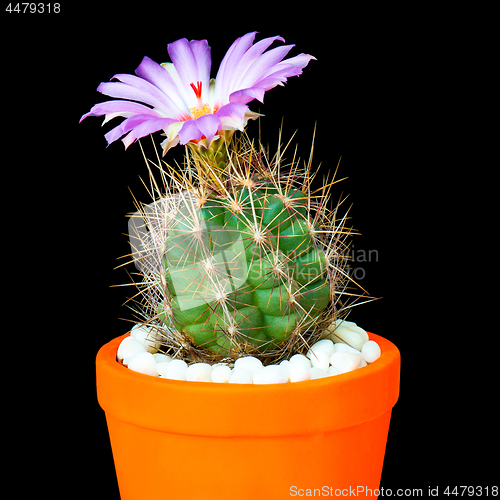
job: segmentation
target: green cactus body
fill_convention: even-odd
[[[169,228],[164,259],[167,307],[162,303],[158,312],[163,323],[169,322],[197,346],[225,356],[237,356],[246,353],[264,352],[274,349],[297,331],[302,331],[313,326],[330,302],[331,289],[327,274],[328,261],[321,241],[312,234],[303,193],[292,188],[284,195],[279,193],[278,186],[270,182],[261,181],[250,187],[232,188],[230,196],[209,198],[200,208],[199,203],[186,201],[177,211]]]
[[[325,324],[342,316],[361,295],[351,291],[348,269],[348,239],[353,229],[346,227],[347,214],[339,216],[338,205],[331,205],[330,186],[335,183],[327,178],[316,191],[311,186],[317,172],[313,172],[309,163],[301,167],[298,160],[285,165],[282,152],[272,157],[261,145],[257,147],[244,136],[233,138],[223,136],[208,149],[201,145],[190,145],[183,170],[160,164],[161,184],[150,174],[154,198],[152,203],[141,204],[128,223],[133,259],[141,277],[139,313],[156,333],[166,353],[189,362],[230,362],[242,356],[255,355],[265,364],[278,362],[298,352],[306,353],[312,344],[322,336]]]

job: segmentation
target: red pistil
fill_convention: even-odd
[[[199,99],[201,98],[202,88],[202,82],[197,80],[196,85],[193,83],[190,84],[191,87],[195,93],[196,97]]]

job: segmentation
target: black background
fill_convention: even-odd
[[[349,177],[335,186],[334,197],[347,194],[353,226],[362,234],[353,240],[357,252],[375,250],[378,258],[362,265],[360,284],[380,300],[355,308],[350,318],[366,329],[389,338],[402,353],[401,394],[393,412],[381,485],[385,488],[422,488],[426,497],[430,486],[495,485],[494,467],[498,436],[492,392],[497,378],[491,371],[494,360],[483,346],[477,347],[473,332],[488,330],[481,322],[481,292],[467,235],[476,218],[465,201],[474,188],[456,184],[457,165],[451,153],[464,147],[450,132],[460,115],[455,106],[457,94],[450,82],[460,75],[461,48],[442,32],[448,18],[405,12],[366,11],[348,17],[334,9],[313,12],[305,5],[292,9],[282,5],[277,16],[262,4],[240,11],[233,5],[155,4],[154,9],[141,5],[63,3],[60,15],[2,14],[3,36],[3,147],[3,221],[6,231],[4,272],[11,296],[3,308],[26,358],[34,355],[35,367],[23,370],[28,377],[14,386],[13,409],[30,400],[33,414],[32,434],[23,432],[31,446],[35,470],[47,470],[37,488],[56,498],[68,498],[78,492],[86,497],[119,498],[104,416],[95,396],[94,357],[102,344],[126,331],[131,315],[122,305],[128,290],[110,287],[128,280],[124,272],[113,269],[128,251],[126,214],[134,208],[129,189],[140,199],[147,196],[138,178],[147,174],[138,143],[125,150],[119,141],[107,148],[100,118],[89,118],[79,125],[77,120],[102,98],[94,89],[117,73],[132,73],[145,54],[158,62],[168,61],[167,44],[179,38],[207,38],[212,48],[212,76],[233,39],[255,29],[261,38],[278,34],[296,45],[290,56],[303,52],[316,56],[300,77],[266,93],[264,106],[255,101],[250,107],[266,115],[261,124],[263,141],[275,147],[282,116],[286,140],[295,132],[301,158],[308,157],[315,122],[317,126],[314,159],[324,173],[335,168],[341,156],[338,178]],[[252,122],[246,130],[256,137],[259,125]],[[170,159],[181,158],[182,149],[169,151]]]

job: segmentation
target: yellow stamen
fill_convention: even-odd
[[[200,107],[193,107],[189,109],[190,112],[194,120],[202,116],[208,114],[212,114],[211,106],[207,103],[205,103],[202,108]]]

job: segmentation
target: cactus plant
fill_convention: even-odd
[[[230,141],[224,166],[214,157],[211,164],[205,149],[201,155],[195,146],[190,148],[189,159],[197,168],[185,168],[185,174],[172,175],[167,195],[159,193],[160,197],[134,214],[129,223],[134,259],[143,279],[139,285],[142,291],[141,307],[147,320],[167,345],[176,346],[194,359],[203,360],[255,354],[274,360],[298,351],[320,336],[322,322],[341,315],[349,279],[344,270],[346,263],[346,238],[350,232],[345,225],[346,216],[338,217],[338,207],[328,208],[329,186],[311,193],[312,172],[308,165],[302,170],[294,163],[285,174],[279,156],[269,163],[263,151],[256,151],[246,137]]]
[[[108,95],[141,101],[154,108],[127,101],[110,101],[96,105],[86,116],[106,115],[106,120],[122,115],[127,119],[105,136],[110,143],[127,133],[123,141],[127,147],[133,141],[161,128],[168,137],[162,144],[164,152],[178,143],[187,144],[184,168],[174,168],[158,158],[158,163],[146,160],[154,188],[153,200],[139,205],[129,224],[133,260],[139,272],[139,294],[135,299],[143,321],[166,352],[185,359],[210,362],[252,354],[267,362],[276,362],[295,352],[301,352],[322,336],[324,327],[345,314],[350,279],[346,271],[348,230],[345,217],[330,200],[331,178],[315,191],[311,184],[317,172],[312,169],[311,160],[302,166],[296,158],[287,166],[280,148],[274,157],[243,134],[233,134],[236,129],[243,130],[248,120],[258,117],[245,104],[255,98],[261,100],[264,92],[298,74],[313,57],[305,54],[281,61],[292,46],[284,46],[262,54],[277,37],[268,38],[251,46],[255,33],[239,38],[228,51],[215,80],[208,81],[207,42],[180,40],[168,46],[172,62],[160,66],[146,57],[136,71],[138,76],[115,75],[120,82],[102,83],[98,90]],[[160,170],[161,182],[156,182],[151,166]]]

